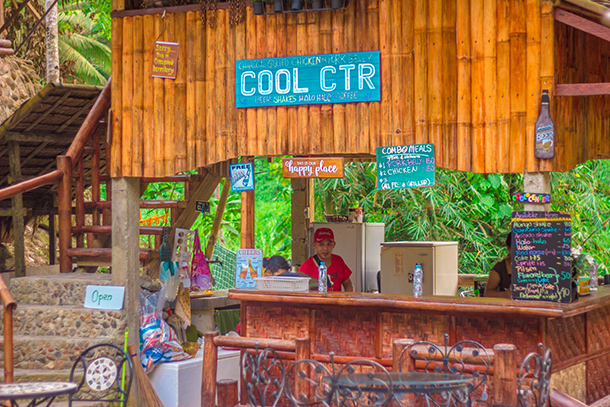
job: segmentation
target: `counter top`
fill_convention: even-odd
[[[195,298],[191,298],[191,308],[198,310],[210,310],[228,307],[228,306],[239,305],[239,300],[230,299],[228,295],[228,290],[215,290],[212,296],[206,297]]]
[[[584,313],[610,304],[610,286],[600,286],[598,291],[587,296],[583,296],[573,303],[566,304],[538,301],[522,301],[494,298],[439,296],[425,296],[417,299],[411,296],[368,293],[329,293],[323,294],[313,291],[305,293],[273,292],[253,290],[229,290],[228,299],[250,302],[302,305],[304,307],[321,306],[362,307],[384,309],[389,311],[414,310],[428,313],[457,314],[462,313],[516,315],[528,317],[559,318],[565,318]]]

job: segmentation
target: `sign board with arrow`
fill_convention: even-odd
[[[362,52],[329,54],[244,60],[236,60],[236,108],[274,106],[363,102],[380,101],[380,51]]]

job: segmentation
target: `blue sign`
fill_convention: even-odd
[[[245,60],[236,60],[236,108],[271,106],[342,103],[380,101],[380,51],[315,55]]]
[[[233,191],[249,191],[255,189],[254,184],[254,170],[252,162],[248,162],[244,163],[232,164],[229,166],[229,170],[231,182],[231,186]]]
[[[86,291],[84,305],[85,308],[112,310],[119,310],[123,308],[125,287],[121,286],[104,286],[90,285],[86,287]]]

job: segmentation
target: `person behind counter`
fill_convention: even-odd
[[[295,271],[291,271],[291,267],[288,261],[284,257],[279,255],[275,255],[267,259],[264,259],[263,264],[265,270],[264,275],[266,277],[271,276],[294,277],[305,277],[310,278],[309,289],[317,289],[318,283],[317,278],[313,278],[305,273]]]
[[[299,272],[303,272],[312,277],[317,278],[319,274],[318,267],[321,262],[325,262],[327,269],[327,273],[331,283],[328,291],[336,291],[340,292],[342,287],[347,292],[353,292],[354,290],[350,277],[352,272],[340,256],[332,254],[335,244],[334,234],[332,230],[328,228],[320,228],[315,231],[314,236],[313,247],[316,252],[316,254],[305,261],[300,267]]]
[[[506,236],[506,246],[508,250],[508,255],[493,266],[489,274],[487,283],[484,294],[485,297],[511,298],[511,248],[512,232]]]

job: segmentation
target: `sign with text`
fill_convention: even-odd
[[[571,270],[571,215],[558,212],[541,212],[523,211],[513,212],[511,222],[512,226],[511,261],[511,294],[513,299],[520,300],[533,300],[568,303],[572,301]]]
[[[380,55],[379,51],[314,55],[246,60],[236,60],[236,108],[293,105],[321,104],[380,101]]]
[[[252,162],[248,162],[244,163],[232,164],[229,167],[230,178],[231,182],[231,186],[233,191],[249,191],[255,189],[254,182],[254,170]]]
[[[152,75],[154,77],[160,78],[175,79],[176,77],[179,43],[171,42],[165,42],[157,41],[155,45],[153,58]]]
[[[512,202],[523,203],[546,204],[551,203],[551,195],[543,193],[532,193],[518,192],[512,194]]]
[[[284,158],[282,161],[284,178],[344,178],[344,159],[341,157],[319,157],[317,158]]]
[[[428,187],[435,185],[435,167],[434,144],[417,144],[411,145],[379,147],[376,149],[377,169],[377,188],[381,190],[408,188]]]
[[[195,208],[197,212],[208,213],[210,212],[210,203],[206,201],[197,201],[196,199],[195,204],[196,202],[196,208]]]
[[[236,280],[235,284],[236,288],[256,288],[256,282],[255,278],[262,277],[262,249],[238,249],[236,253]]]
[[[123,306],[125,287],[121,286],[106,286],[88,285],[86,291],[84,305],[85,308],[112,310],[121,310]]]

